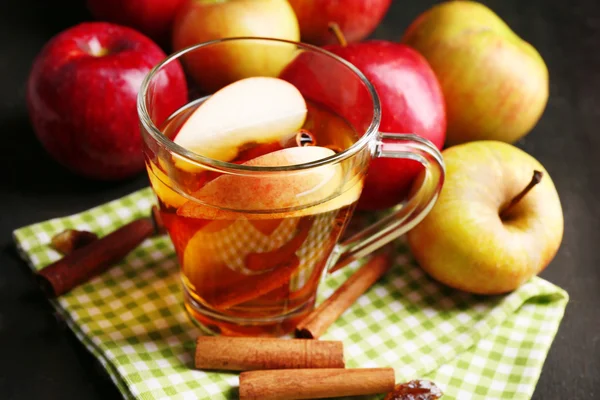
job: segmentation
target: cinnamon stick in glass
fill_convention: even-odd
[[[239,400],[285,400],[310,399],[350,396],[369,395],[389,392],[394,389],[395,381],[395,376],[393,368],[368,368],[364,369],[298,369],[253,371],[241,372],[240,377]]]
[[[195,367],[204,370],[223,370],[238,371],[301,368],[341,368],[345,366],[342,341],[310,341],[298,339],[293,339],[211,336],[202,336],[197,339],[195,357]]]
[[[342,284],[334,293],[297,325],[295,332],[295,337],[302,338],[315,339],[320,337],[350,306],[391,268],[391,262],[387,253],[374,256],[364,265]]]

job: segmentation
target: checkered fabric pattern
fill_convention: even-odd
[[[387,275],[358,300],[328,331],[323,339],[343,340],[348,367],[395,367],[398,382],[416,378],[428,378],[437,383],[445,393],[445,399],[529,399],[533,392],[545,358],[562,318],[568,299],[567,293],[545,280],[534,278],[509,295],[490,297],[475,296],[452,290],[433,281],[416,266],[403,242],[399,241],[396,263]],[[177,261],[168,237],[158,237],[146,241],[117,266],[52,302],[81,341],[100,361],[124,396],[129,399],[237,399],[238,374],[200,371],[193,369],[194,340],[200,333],[184,311]],[[47,245],[52,236],[66,228],[85,229],[104,235],[135,218],[146,214],[155,198],[149,188],[77,215],[42,222],[16,230],[14,236],[19,251],[33,269],[40,269],[61,256]],[[320,289],[319,302],[330,294],[360,265],[353,265],[328,278]]]
[[[246,257],[252,253],[262,253],[274,251],[290,241],[296,234],[301,217],[271,220],[253,220],[239,219],[231,222],[219,229],[203,229],[194,234],[187,245],[186,254],[189,248],[195,255],[201,255],[205,259],[209,259],[216,264],[223,264],[236,271],[250,275],[256,273],[246,267]],[[300,289],[304,286],[316,267],[323,262],[327,248],[323,244],[333,231],[337,212],[333,211],[316,215],[305,241],[296,253],[300,261],[301,268],[292,275],[290,289],[294,291]],[[184,270],[188,278],[192,279],[197,265],[194,260],[186,264],[187,254],[184,258]],[[271,225],[265,230],[265,224]],[[223,220],[218,220],[217,223],[223,223]]]

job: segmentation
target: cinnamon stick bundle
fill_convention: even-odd
[[[391,265],[388,255],[383,254],[375,256],[364,265],[341,285],[334,293],[297,325],[295,332],[296,337],[315,339],[320,337],[359,297],[388,271]]]
[[[393,368],[368,368],[364,369],[298,369],[255,371],[241,372],[240,377],[239,400],[284,400],[309,399],[349,396],[367,395],[390,392],[394,389],[395,381],[395,376]]]
[[[265,369],[314,368],[341,368],[345,366],[342,341],[309,341],[298,339],[290,339],[213,336],[202,336],[197,339],[195,358],[195,365],[197,369],[243,371]]]

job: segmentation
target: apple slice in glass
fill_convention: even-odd
[[[151,162],[148,162],[149,169],[148,174],[151,186],[159,199],[168,206],[177,208],[186,203],[189,200],[177,193],[173,187],[173,182],[166,173],[161,170],[159,166]]]
[[[184,124],[175,138],[173,142],[195,153],[222,161],[234,161],[241,149],[250,144],[263,144],[284,141],[293,135],[302,127],[307,115],[307,105],[302,95],[295,86],[281,79],[265,77],[253,77],[240,80],[223,88],[214,94],[196,109]],[[184,161],[180,158],[176,158],[177,166],[191,172],[197,171],[200,167]]]
[[[262,77],[254,77],[238,81],[220,90],[199,107],[187,120],[176,137],[174,142],[199,154],[224,161],[233,161],[247,144],[267,144],[277,142],[284,143],[301,128],[306,119],[307,108],[305,100],[295,86],[281,79]],[[198,201],[185,202],[179,209],[177,214],[195,218],[216,219],[237,219],[240,215],[227,210],[238,210],[250,213],[261,213],[286,209],[292,209],[293,216],[308,215],[296,212],[301,208],[330,203],[325,207],[310,211],[315,213],[333,210],[356,201],[361,185],[346,188],[343,181],[343,171],[341,165],[335,164],[306,170],[274,175],[239,176],[227,175],[216,178],[194,194]],[[287,166],[307,163],[331,156],[335,152],[323,147],[310,146],[284,149],[265,154],[244,162],[245,165],[260,166]],[[197,170],[202,167],[176,158],[182,170]],[[337,193],[345,193],[343,198],[335,198]]]
[[[326,165],[310,169],[272,175],[262,174],[254,176],[223,175],[208,183],[193,196],[199,201],[191,201],[186,203],[178,209],[178,214],[198,218],[216,219],[230,217],[228,210],[242,210],[250,213],[274,211],[317,204],[334,196],[341,188],[343,181],[343,172],[340,165]],[[335,154],[331,149],[317,146],[287,148],[267,154],[245,162],[244,165],[255,166],[287,166],[308,163],[331,156]]]

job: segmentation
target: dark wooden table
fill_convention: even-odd
[[[0,7],[0,121],[2,140],[0,163],[0,393],[1,399],[118,399],[119,393],[74,335],[53,317],[52,309],[33,283],[28,271],[15,252],[11,236],[15,228],[43,220],[75,213],[124,195],[148,184],[145,176],[125,182],[107,184],[87,181],[70,175],[50,160],[34,137],[25,108],[25,83],[33,58],[49,38],[58,32],[81,21],[90,19],[82,0],[2,0]],[[563,322],[547,359],[533,399],[585,399],[600,398],[600,195],[598,189],[600,185],[600,2],[596,0],[485,0],[521,36],[535,46],[546,60],[550,71],[550,99],[543,117],[534,131],[518,144],[545,165],[558,187],[565,213],[565,235],[559,254],[541,276],[565,288],[571,297]],[[433,2],[428,0],[395,0],[375,37],[397,40],[410,21]]]

